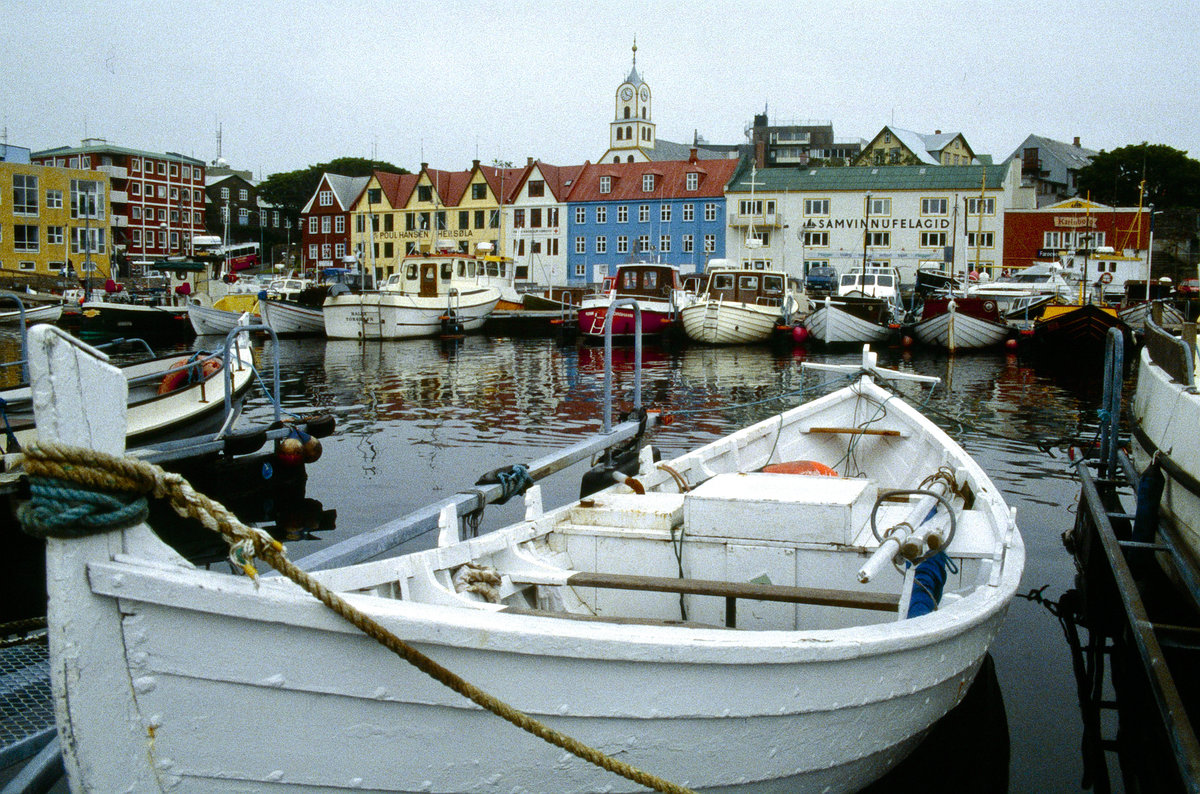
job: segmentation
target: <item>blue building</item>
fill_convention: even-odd
[[[682,272],[703,272],[708,259],[724,257],[726,228],[724,187],[738,166],[737,159],[697,159],[694,149],[689,160],[586,164],[567,197],[567,267],[569,284],[596,283],[615,270],[615,265],[633,261],[652,261],[679,266]]]

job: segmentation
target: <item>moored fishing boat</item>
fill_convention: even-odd
[[[886,298],[847,296],[835,298],[828,296],[824,300],[816,302],[804,321],[804,325],[811,335],[824,344],[869,343],[884,341],[894,334],[897,325],[894,321],[893,306]]]
[[[397,339],[479,330],[500,299],[501,291],[496,287],[482,285],[478,280],[485,275],[485,262],[464,254],[445,253],[434,255],[414,254],[403,259],[399,272],[391,274],[380,290],[356,293],[335,287],[322,306],[327,337],[337,339]]]
[[[250,293],[232,293],[227,294],[208,305],[195,301],[189,304],[187,308],[189,321],[197,335],[225,335],[239,324],[243,315],[250,315],[257,323],[260,309],[257,295]]]
[[[971,297],[928,297],[923,303],[920,320],[913,326],[913,333],[921,343],[953,351],[963,349],[976,349],[994,346],[1004,342],[1011,330],[1001,319],[997,302],[989,298]]]
[[[53,323],[57,322],[63,313],[62,303],[31,306],[23,309],[0,311],[0,325],[9,325],[18,324],[23,320],[27,325],[38,322]]]
[[[786,273],[760,270],[713,268],[710,262],[709,278],[703,293],[680,311],[680,318],[689,339],[710,344],[740,344],[758,342],[769,338],[779,323],[789,320],[798,305],[797,299],[787,291]]]
[[[260,311],[263,323],[280,335],[325,335],[324,311],[322,307],[311,307],[295,301],[268,297],[259,300]]]
[[[1093,364],[1102,359],[1110,327],[1119,329],[1128,349],[1132,349],[1132,335],[1128,326],[1118,317],[1116,308],[1092,303],[1050,305],[1045,308],[1040,318],[1035,322],[1031,333],[1024,335],[1030,353],[1044,357]]]
[[[683,291],[678,268],[671,265],[648,263],[630,263],[617,265],[615,274],[605,278],[600,292],[583,297],[578,310],[579,331],[591,340],[603,340],[605,333],[605,325],[609,305],[618,300],[631,297],[638,302],[641,316],[641,331],[643,335],[660,335],[675,326],[678,311],[695,297]],[[616,309],[612,323],[612,335],[616,337],[632,337],[635,332],[635,317],[632,309]]]
[[[438,549],[316,574],[357,609],[443,665],[537,718],[644,770],[698,789],[855,791],[890,767],[965,693],[1019,583],[1024,551],[1010,512],[989,479],[961,449],[900,399],[865,378],[847,388],[657,467],[647,459],[636,478],[646,493],[620,485],[564,508],[543,513],[536,493],[527,493],[525,521],[464,543],[455,541],[456,521],[448,520]],[[137,527],[114,536],[49,541],[53,576],[51,651],[68,771],[78,788],[143,790],[282,786],[313,789],[456,792],[487,788],[572,792],[641,790],[522,734],[398,662],[288,584],[196,569],[173,557],[149,532]],[[914,575],[892,574],[890,544],[880,556],[885,570],[862,587],[855,573],[880,545],[869,525],[872,512],[882,532],[910,521],[919,529],[942,529],[957,570],[932,614],[911,610]],[[765,464],[793,459],[824,460],[851,476],[814,478],[755,470]],[[948,504],[927,528],[920,523],[939,498],[901,493],[877,502],[879,487],[935,490]],[[84,443],[82,433],[108,424],[64,424],[63,442]],[[626,590],[629,585],[671,588],[665,592]],[[688,575],[679,577],[677,547]]]

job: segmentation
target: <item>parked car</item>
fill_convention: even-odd
[[[815,266],[810,269],[805,279],[805,287],[809,290],[825,292],[832,292],[836,291],[837,281],[837,272],[833,267],[825,266]]]

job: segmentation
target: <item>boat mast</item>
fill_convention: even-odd
[[[949,284],[951,296],[953,294],[953,287],[956,269],[957,218],[959,210],[957,202],[958,198],[957,194],[954,195],[954,206],[952,220],[952,229],[950,251],[950,280]]]
[[[983,208],[986,186],[986,170],[985,168],[981,181],[981,190],[979,202],[977,208],[977,226],[975,267],[974,271],[978,276],[980,273],[980,261],[982,237],[982,228]]]

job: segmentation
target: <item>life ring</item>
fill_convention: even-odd
[[[836,470],[820,462],[807,460],[797,460],[765,465],[761,471],[768,473],[795,474],[799,475],[840,477]]]
[[[171,363],[166,374],[161,380],[156,393],[160,395],[169,393],[191,383],[205,380],[220,370],[222,365],[217,359],[211,357],[206,359],[197,367],[188,365],[194,362],[189,358],[180,359]]]
[[[983,302],[982,307],[983,311],[989,313],[993,312],[996,308],[996,304],[992,301],[988,300],[988,301]]]
[[[1100,283],[1104,284],[1108,284],[1112,282],[1113,278],[1113,274],[1110,272],[1105,272],[1100,275],[1099,279]]]

